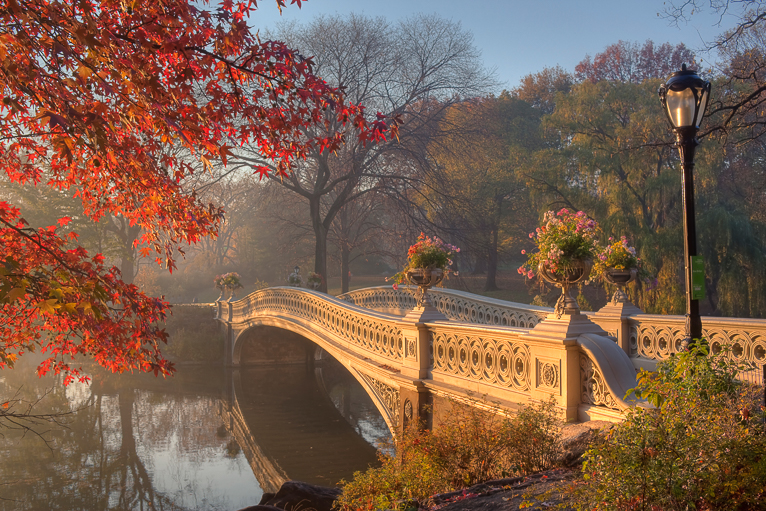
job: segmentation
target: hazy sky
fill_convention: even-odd
[[[729,19],[724,19],[721,26],[716,26],[719,17],[703,13],[681,27],[670,26],[668,21],[657,15],[663,11],[665,3],[661,0],[488,0],[482,2],[472,0],[305,0],[301,9],[294,5],[284,8],[281,18],[308,21],[316,15],[354,12],[393,20],[419,13],[435,13],[461,23],[462,27],[473,33],[475,44],[481,52],[486,66],[494,69],[504,89],[516,86],[521,77],[558,64],[570,71],[587,55],[595,55],[607,46],[620,40],[644,43],[648,38],[657,43],[684,43],[693,50],[700,49],[707,42],[734,23]],[[259,0],[260,9],[251,19],[252,26],[267,27],[277,23],[280,17],[273,0]],[[715,58],[702,54],[703,70],[705,62]]]

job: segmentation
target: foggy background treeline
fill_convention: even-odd
[[[587,55],[575,69],[545,68],[524,78],[516,87],[500,92],[491,72],[484,69],[471,35],[455,23],[435,16],[419,16],[398,23],[353,14],[318,18],[303,24],[282,24],[268,35],[314,56],[315,72],[334,86],[342,86],[351,102],[363,104],[372,120],[377,112],[400,119],[398,138],[363,145],[349,132],[344,147],[333,153],[317,151],[295,165],[292,175],[260,178],[252,172],[255,165],[268,165],[253,148],[240,147],[227,163],[184,185],[227,211],[219,236],[185,249],[185,256],[172,276],[133,246],[142,233],[117,215],[96,223],[86,220],[72,192],[0,184],[0,196],[14,199],[32,226],[52,225],[63,213],[74,220],[65,228],[78,232],[80,245],[103,254],[121,270],[124,279],[173,302],[212,301],[218,294],[213,285],[213,276],[233,270],[241,274],[245,293],[265,285],[284,285],[294,265],[325,276],[325,289],[334,292],[380,284],[405,264],[407,249],[420,232],[438,235],[463,249],[455,262],[462,275],[447,282],[449,286],[529,303],[556,297],[516,274],[523,249],[532,249],[528,236],[548,209],[583,210],[602,225],[605,237],[627,235],[655,280],[635,284],[628,292],[645,312],[679,314],[684,310],[681,178],[677,149],[657,97],[657,87],[685,62],[694,68],[695,56],[689,48],[654,42],[618,42],[592,57]],[[716,48],[718,66],[699,73],[713,82],[713,96],[700,136],[695,173],[699,249],[706,262],[707,294],[702,313],[763,318],[766,302],[764,251],[766,243],[766,170],[764,94],[766,43],[757,26],[723,36]],[[584,293],[596,307],[608,296],[591,285]],[[331,137],[340,127],[330,122],[316,131]]]

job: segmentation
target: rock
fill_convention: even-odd
[[[561,452],[558,459],[559,466],[571,467],[582,463],[582,455],[597,438],[605,433],[615,425],[611,422],[607,421],[589,421],[581,423],[565,425],[562,429],[561,434]]]
[[[265,505],[265,503],[272,499],[276,496],[276,493],[264,492],[261,500],[258,505]]]
[[[555,469],[523,477],[495,480],[479,484],[465,490],[434,496],[431,504],[439,511],[512,511],[522,509],[534,510],[557,509],[564,511],[573,511],[574,507],[568,504],[568,488],[575,480],[575,472],[565,469]]]
[[[333,503],[341,495],[341,489],[317,486],[297,481],[286,481],[276,494],[265,493],[258,506],[252,506],[239,511],[273,511],[277,509],[287,511],[332,511]]]

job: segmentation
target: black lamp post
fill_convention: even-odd
[[[681,70],[675,73],[659,89],[658,93],[671,125],[676,134],[683,173],[684,247],[686,282],[686,298],[687,303],[685,348],[692,340],[701,338],[702,334],[701,318],[699,312],[699,299],[695,298],[693,286],[693,271],[692,258],[696,258],[697,254],[693,178],[694,158],[695,148],[698,144],[696,135],[705,112],[711,88],[710,83],[701,79],[694,70],[687,70],[685,63]]]

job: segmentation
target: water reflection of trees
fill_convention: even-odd
[[[193,452],[192,462],[207,462],[213,452],[223,457],[228,439],[215,435],[221,421],[213,412],[217,397],[170,395],[145,389],[134,389],[135,382],[128,379],[98,379],[90,388],[70,386],[67,390],[53,379],[38,380],[32,371],[20,368],[16,371],[4,371],[0,386],[0,396],[5,396],[21,387],[20,394],[25,400],[35,400],[49,389],[49,393],[36,407],[36,413],[65,413],[74,408],[80,408],[68,421],[66,428],[50,428],[40,432],[48,445],[35,435],[24,435],[22,431],[5,429],[0,440],[0,454],[3,458],[0,509],[64,509],[68,510],[121,509],[174,510],[191,508],[220,509],[233,508],[224,497],[209,499],[209,488],[195,488],[178,459],[167,460],[173,470],[161,474],[164,479],[160,481],[150,453],[160,451],[164,453]],[[167,490],[167,478],[179,480],[178,490]]]

